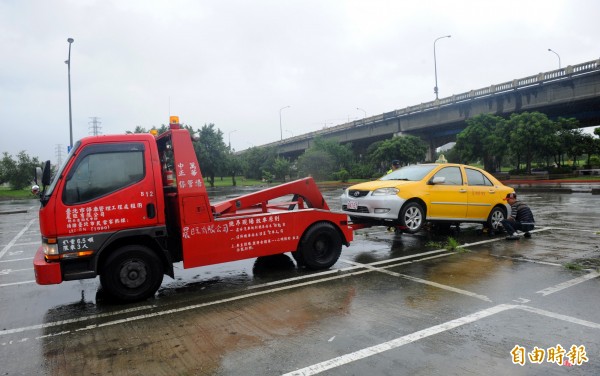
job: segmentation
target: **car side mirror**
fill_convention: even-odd
[[[445,177],[437,176],[430,180],[430,183],[431,185],[444,184],[446,179]]]

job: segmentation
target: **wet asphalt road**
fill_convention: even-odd
[[[0,375],[114,374],[119,375],[307,375],[321,372],[325,375],[600,375],[600,196],[589,193],[522,192],[519,197],[531,205],[538,225],[532,238],[511,242],[478,233],[478,225],[463,225],[459,232],[440,234],[396,235],[380,227],[358,230],[351,246],[344,249],[338,263],[329,271],[314,273],[296,268],[289,254],[272,258],[243,261],[186,270],[178,263],[175,281],[167,277],[155,298],[133,305],[115,305],[103,299],[98,279],[68,282],[54,286],[35,285],[31,260],[40,240],[36,201],[0,202],[0,288]],[[450,236],[458,240],[465,249],[450,253],[439,246]],[[338,208],[339,189],[324,192],[331,207]]]

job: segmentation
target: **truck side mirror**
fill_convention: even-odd
[[[38,184],[40,183],[42,178],[43,172],[42,168],[38,166],[38,167],[35,168],[35,174],[34,181],[36,185],[40,185]]]
[[[44,167],[41,181],[43,186],[48,186],[50,183],[51,173],[51,169],[50,162],[51,161],[47,160]]]

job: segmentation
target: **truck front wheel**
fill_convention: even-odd
[[[108,258],[104,264],[100,275],[100,279],[102,286],[110,296],[120,301],[129,302],[137,301],[146,299],[154,295],[162,283],[164,271],[162,262],[156,254],[150,249],[144,246],[138,246],[128,245],[115,250]]]
[[[297,251],[293,255],[299,265],[302,265],[314,270],[327,269],[336,263],[341,253],[342,243],[342,239],[340,234],[337,230],[331,223],[322,222],[312,225],[306,232],[302,238]]]

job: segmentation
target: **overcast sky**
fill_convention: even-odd
[[[168,123],[169,114],[180,116],[181,122],[196,128],[212,122],[237,151],[280,139],[280,111],[283,132],[284,138],[357,119],[433,100],[434,74],[433,43],[438,36],[452,35],[436,43],[439,98],[559,68],[558,56],[548,51],[549,47],[558,53],[563,67],[600,58],[600,1],[555,0],[451,1],[365,1],[289,0],[216,1],[86,0],[24,1],[0,0],[0,43],[3,53],[0,72],[0,151],[15,155],[20,151],[55,162],[59,144],[65,157],[69,138],[67,61],[69,37],[74,38],[71,53],[72,112],[74,141],[90,134],[91,117],[99,118],[102,134],[121,133],[139,126],[147,128]]]

